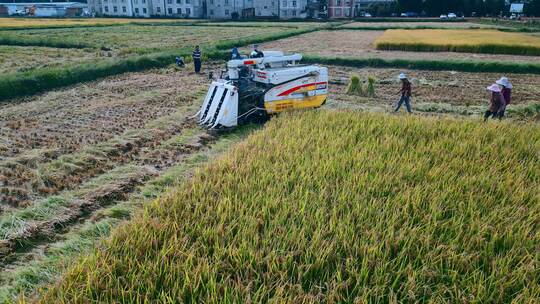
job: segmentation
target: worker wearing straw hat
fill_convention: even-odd
[[[398,93],[402,94],[401,95],[401,96],[396,108],[395,108],[394,112],[398,112],[404,102],[408,113],[411,113],[410,99],[412,95],[411,83],[408,81],[407,76],[403,73],[401,73],[398,77],[402,84],[402,88],[401,89]]]
[[[498,114],[500,110],[504,108],[506,103],[505,102],[503,94],[502,96],[502,91],[498,84],[493,84],[489,86],[488,85],[487,90],[491,93],[490,100],[490,105],[489,109],[485,112],[484,117],[484,121],[487,121],[489,117],[493,117],[494,118],[498,117]],[[500,120],[500,115],[499,118]]]
[[[505,106],[500,109],[498,114],[499,118],[505,117],[504,116],[506,108],[511,102],[511,92],[513,87],[511,83],[509,81],[507,77],[501,77],[500,79],[496,81],[496,85],[497,83],[501,88],[501,94],[503,95],[505,102]]]

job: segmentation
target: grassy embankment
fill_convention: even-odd
[[[540,32],[540,21],[536,20],[514,21],[510,20],[492,19],[479,19],[474,21],[476,23],[487,25],[500,26],[504,26],[505,28],[509,28],[515,31],[526,32]]]
[[[144,212],[114,232],[111,238],[70,268],[61,281],[43,296],[42,302],[146,301],[153,302],[264,302],[270,300],[307,303],[338,302],[448,301],[453,302],[534,302],[540,298],[537,220],[540,216],[540,130],[538,126],[501,123],[502,127],[466,120],[436,119],[347,112],[313,111],[280,116],[225,156],[196,174],[191,181],[157,200]]]
[[[388,30],[379,38],[375,42],[375,47],[380,50],[392,50],[413,51],[436,52],[444,51],[457,52],[501,54],[528,55],[540,56],[540,37],[519,33],[504,32],[493,30],[457,30]]]

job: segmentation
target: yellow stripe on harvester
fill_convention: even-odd
[[[287,110],[310,108],[320,107],[324,102],[327,98],[327,95],[318,95],[314,96],[311,96],[300,99],[291,99],[275,101],[265,102],[264,106],[268,113],[276,113],[281,112]]]

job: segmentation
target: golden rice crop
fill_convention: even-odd
[[[271,301],[286,303],[446,302],[450,303],[481,302],[485,303],[534,302],[540,298],[539,234],[540,202],[540,126],[501,122],[484,124],[476,121],[407,117],[347,112],[313,111],[279,116],[221,159],[198,172],[189,183],[159,199],[142,214],[120,229],[94,253],[76,263],[57,285],[43,295],[42,302],[125,302],[258,303]]]
[[[485,53],[515,54],[520,55],[540,55],[540,37],[522,33],[504,32],[493,30],[427,30],[388,30],[380,37],[375,42],[375,48],[383,50],[424,51],[445,51],[462,52]]]

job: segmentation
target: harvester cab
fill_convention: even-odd
[[[255,122],[267,119],[269,115],[292,109],[313,108],[319,107],[326,102],[328,91],[328,75],[327,68],[314,65],[302,65],[297,63],[303,58],[300,54],[285,55],[282,51],[265,51],[263,57],[231,60],[227,62],[227,69],[221,74],[220,79],[213,81],[208,90],[200,110],[196,115],[199,124],[213,129],[233,127],[250,122]]]

